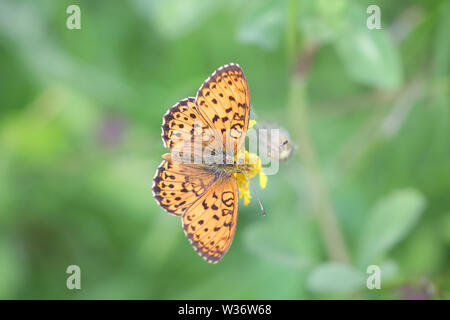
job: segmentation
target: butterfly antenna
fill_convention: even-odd
[[[261,201],[257,194],[255,189],[254,189],[250,179],[247,173],[248,172],[243,171],[249,182],[249,187],[252,194],[254,195],[258,202],[263,216],[266,216],[266,213]]]

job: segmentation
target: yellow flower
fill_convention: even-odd
[[[251,119],[253,120],[249,120],[248,129],[252,129],[257,122],[258,121]]]
[[[266,187],[268,179],[267,175],[264,174],[262,167],[261,161],[258,155],[250,153],[246,150],[242,150],[238,155],[238,162],[249,164],[249,169],[246,173],[248,174],[240,173],[234,173],[238,184],[240,199],[244,197],[244,205],[247,206],[250,202],[251,196],[249,186],[250,181],[248,180],[259,174],[259,181],[260,187],[264,189]]]

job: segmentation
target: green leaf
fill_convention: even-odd
[[[279,45],[283,32],[286,13],[286,1],[277,1],[272,0],[268,1],[263,1],[253,2],[253,5],[244,16],[243,21],[238,28],[237,37],[241,43],[255,44],[265,49],[274,49]]]
[[[331,263],[325,263],[320,265],[312,271],[308,278],[307,286],[313,292],[319,294],[329,294],[333,295],[340,294],[349,294],[366,288],[366,282],[370,274],[366,273],[366,267],[364,268],[364,272],[357,269],[355,267],[340,263],[333,262]],[[382,283],[385,283],[394,279],[398,272],[396,264],[391,261],[387,261],[379,266]]]
[[[376,263],[376,260],[385,254],[400,241],[404,238],[417,222],[425,207],[426,202],[424,197],[419,191],[412,189],[406,189],[397,191],[380,200],[371,211],[368,218],[362,228],[359,238],[359,246],[357,252],[357,260],[360,265],[366,265]]]
[[[154,1],[136,0],[135,4],[138,10],[148,17],[150,21],[161,35],[173,40],[185,35],[187,33],[199,28],[202,23],[213,14],[218,7],[220,3],[215,1],[189,0],[174,0]]]
[[[358,6],[352,6],[349,11],[347,27],[343,29],[335,43],[335,47],[345,66],[348,73],[355,81],[375,87],[386,88],[394,88],[398,86],[402,83],[402,72],[401,63],[398,50],[392,40],[384,29],[379,29],[369,30],[366,25],[367,14],[363,8]],[[387,27],[382,25],[383,28]]]
[[[366,8],[357,4],[344,0],[330,2],[325,0],[313,1],[303,1],[299,8],[299,30],[311,42],[324,44],[331,43],[335,48],[348,74],[357,82],[374,87],[385,88],[394,88],[401,84],[403,76],[402,66],[398,49],[386,31],[387,26],[382,24],[382,29],[368,30],[366,20],[369,16],[366,12]]]
[[[364,287],[365,285],[366,278],[365,274],[347,265],[339,263],[326,263],[318,266],[309,276],[307,285],[312,292],[320,294],[340,294],[353,292]]]
[[[346,14],[348,11],[349,4],[347,0],[336,0],[332,1],[324,0],[305,0],[299,5],[298,22],[299,31],[307,37],[310,42],[325,44],[334,40],[340,34],[347,23]]]

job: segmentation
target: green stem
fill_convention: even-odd
[[[310,194],[328,256],[333,260],[345,263],[349,263],[349,258],[348,251],[335,214],[317,157],[316,152],[309,133],[309,125],[308,106],[306,96],[305,80],[308,67],[303,65],[302,68],[294,72],[290,85],[290,111],[291,127],[293,128],[294,138],[299,145],[299,151],[302,161],[307,173],[308,182],[310,186]],[[288,54],[292,61],[292,66],[296,69],[295,57],[299,56],[302,64],[305,58],[307,62],[311,57],[311,48],[306,47],[303,54],[298,55],[297,48],[297,24],[298,0],[291,0],[289,3],[289,10],[296,10],[288,14],[289,20],[287,34],[287,49],[292,51]]]
[[[308,107],[305,97],[305,81],[300,75],[294,75],[291,82],[290,108],[291,118],[296,124],[292,124],[294,136],[299,146],[299,152],[304,166],[306,170],[309,186],[310,194],[315,212],[318,220],[319,226],[328,255],[332,260],[349,263],[349,256],[329,195],[328,190],[323,180],[323,175],[317,157],[316,152],[309,133],[309,126]]]

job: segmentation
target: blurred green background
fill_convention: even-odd
[[[29,1],[1,0],[0,5],[0,298],[113,299],[308,299],[336,298],[379,299],[450,299],[450,112],[449,107],[450,5],[448,1],[413,0],[398,1],[302,0],[202,1],[198,0],[130,1]],[[278,174],[270,177],[267,188],[258,191],[268,215],[263,218],[255,201],[245,208],[241,203],[236,236],[229,252],[218,265],[209,265],[194,252],[182,231],[180,219],[169,215],[158,207],[151,194],[152,177],[165,151],[160,138],[162,114],[179,99],[194,95],[202,82],[218,67],[229,62],[240,63],[246,75],[252,95],[252,108],[258,121],[270,120],[285,128],[298,148],[291,159],[281,165]],[[81,291],[66,289],[66,267],[73,264],[81,266]],[[366,27],[367,7],[376,3],[381,9],[381,30],[370,30]],[[73,3],[81,7],[81,30],[68,30],[66,8]],[[381,267],[381,290],[366,289],[367,267],[374,264]]]

